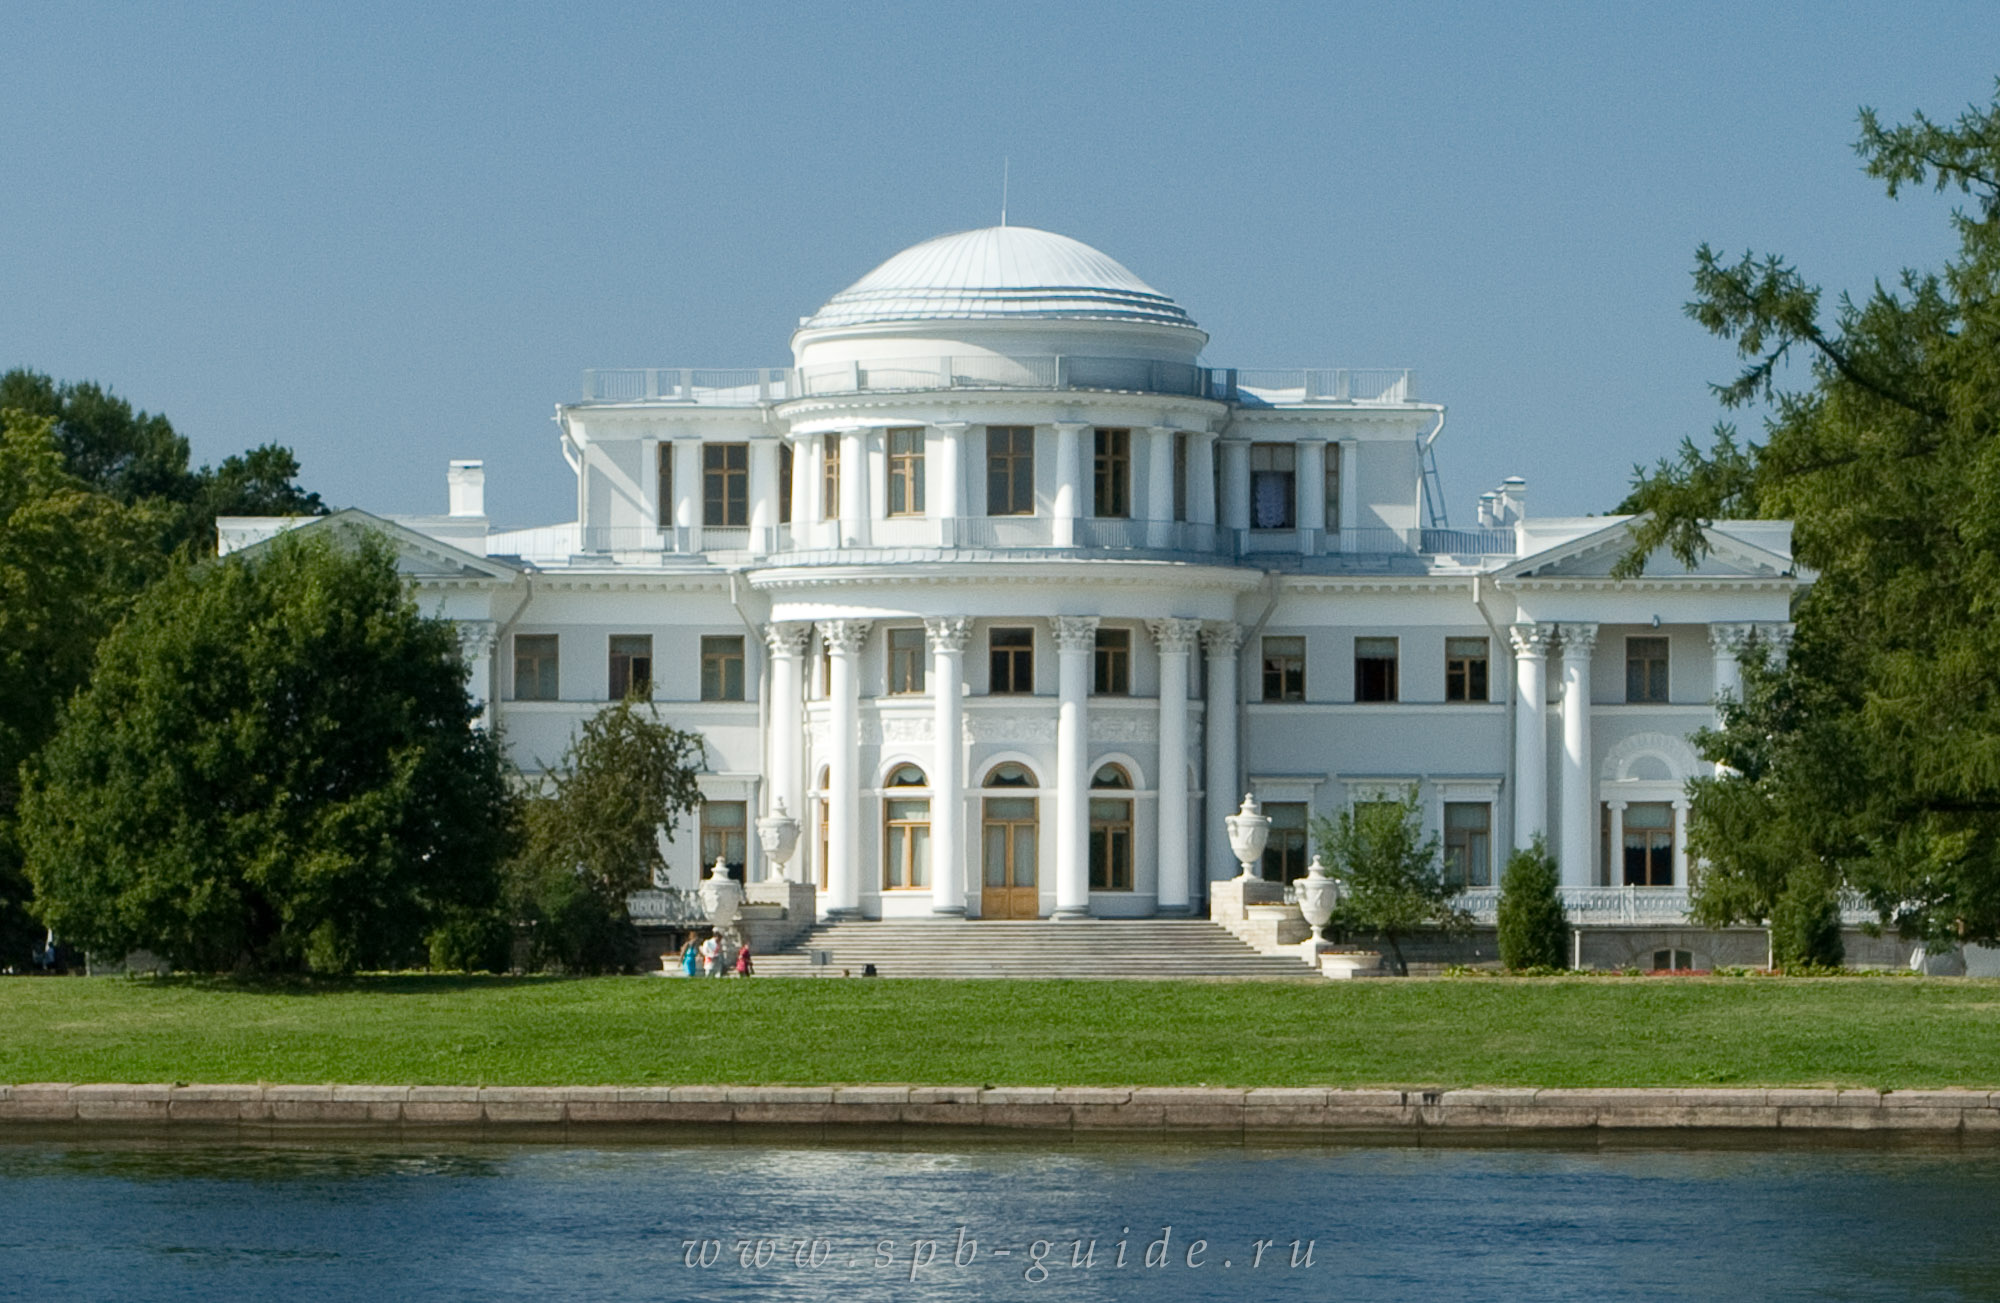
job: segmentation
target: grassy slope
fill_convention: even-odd
[[[828,1083],[1658,1086],[1708,1084],[1830,1084],[1886,1087],[2000,1086],[2000,984],[1906,980],[1605,979],[1390,981],[1316,984],[586,980],[395,977],[309,987],[170,981],[24,979],[0,981],[0,1081],[228,1081],[501,1084]]]

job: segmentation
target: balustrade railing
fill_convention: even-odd
[[[657,926],[703,925],[709,920],[705,907],[698,894],[673,888],[657,888],[630,893],[627,898],[628,913],[635,924]]]

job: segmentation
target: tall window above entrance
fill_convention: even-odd
[[[1033,630],[1026,628],[996,628],[989,631],[989,694],[1030,694],[1034,691],[1033,658]]]
[[[1628,886],[1656,886],[1669,887],[1673,885],[1673,807],[1667,802],[1632,803],[1623,811],[1622,882]]]
[[[1099,628],[1095,636],[1094,674],[1093,691],[1096,695],[1130,695],[1130,671],[1131,633],[1129,629]]]
[[[704,526],[736,528],[748,527],[748,445],[743,443],[725,444],[706,444],[703,448],[704,488]]]
[[[888,495],[887,514],[891,516],[922,515],[924,511],[924,430],[920,428],[901,428],[888,430]]]
[[[822,437],[821,518],[825,520],[837,520],[840,515],[840,435],[829,433]]]
[[[891,695],[920,694],[925,690],[924,666],[925,634],[922,629],[899,628],[888,630],[889,673],[888,690]]]
[[[1034,431],[1032,427],[988,426],[987,431],[987,474],[988,489],[987,512],[989,516],[1034,514]]]
[[[1130,480],[1130,431],[1126,429],[1095,429],[1093,515],[1102,518],[1125,518],[1131,515]]]
[[[1627,660],[1626,700],[1630,703],[1664,703],[1668,701],[1668,664],[1669,640],[1664,637],[1631,637],[1626,640]]]
[[[1257,529],[1289,529],[1295,526],[1295,509],[1296,447],[1290,444],[1258,443],[1250,447],[1251,527]]]

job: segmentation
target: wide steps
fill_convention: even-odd
[[[757,973],[764,976],[862,976],[870,963],[882,978],[1182,980],[1204,978],[1313,979],[1312,971],[1300,960],[1261,954],[1218,925],[1204,920],[987,921],[942,919],[930,920],[848,921],[818,925],[792,948],[755,958]],[[810,964],[810,952],[826,951],[831,961],[823,967]]]

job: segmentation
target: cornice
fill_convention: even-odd
[[[877,587],[1011,587],[1085,584],[1094,587],[1146,587],[1250,592],[1263,582],[1263,573],[1170,562],[1122,562],[1093,559],[1069,562],[1039,561],[1014,564],[985,562],[974,565],[941,564],[923,567],[904,565],[776,568],[746,573],[751,588],[768,593]]]
[[[1621,580],[1598,576],[1527,576],[1493,579],[1491,585],[1496,592],[1530,591],[1539,592],[1588,591],[1595,592],[1653,592],[1762,591],[1791,593],[1807,582],[1793,576],[1704,576],[1683,575]]]
[[[862,411],[906,410],[918,406],[981,407],[1072,407],[1080,409],[1111,404],[1161,412],[1178,411],[1201,413],[1207,420],[1228,419],[1233,405],[1223,401],[1190,396],[1114,390],[1030,390],[1008,389],[988,390],[952,388],[940,389],[805,397],[773,403],[772,411],[779,419],[787,421]]]

